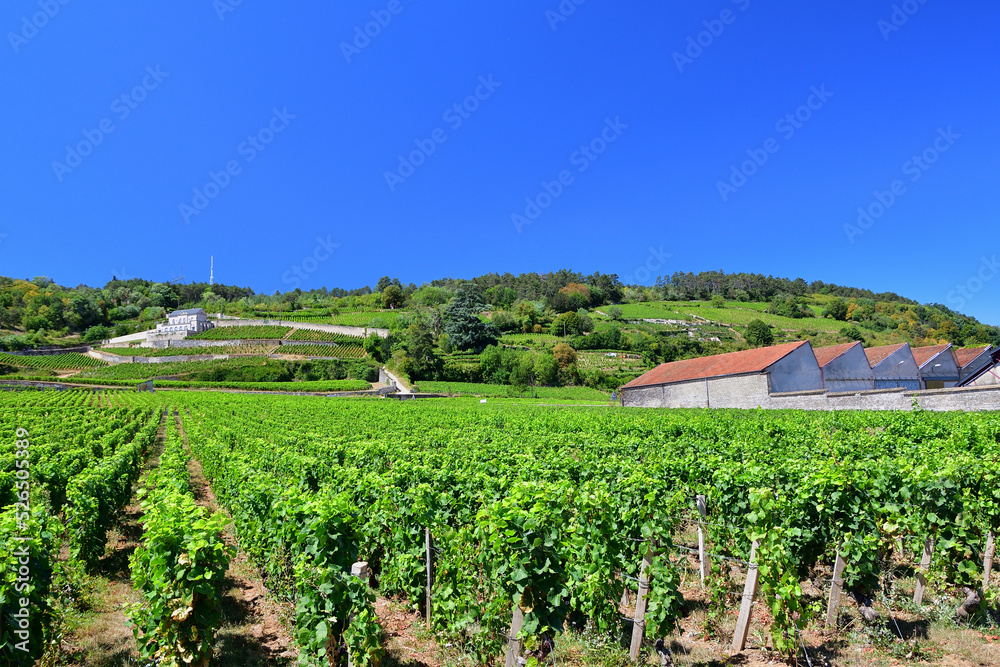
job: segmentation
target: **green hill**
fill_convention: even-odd
[[[1000,330],[938,304],[922,304],[894,293],[875,293],[867,289],[753,274],[679,273],[659,278],[654,286],[623,285],[616,275],[564,270],[545,274],[488,274],[468,280],[444,278],[419,286],[383,276],[374,287],[299,290],[273,295],[257,294],[250,288],[198,283],[179,285],[137,279],[112,281],[100,288],[60,286],[48,278],[21,280],[0,277],[0,350],[18,350],[46,345],[70,345],[150,329],[172,309],[197,307],[234,316],[386,328],[391,331],[390,339],[363,341],[371,364],[384,363],[415,382],[481,383],[519,387],[584,385],[609,391],[661,362],[743,349],[771,341],[810,340],[815,347],[859,340],[869,346],[901,342],[917,346],[948,342],[958,345],[1000,344]]]

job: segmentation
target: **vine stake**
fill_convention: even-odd
[[[517,637],[521,630],[524,618],[521,610],[519,604],[515,604],[513,609],[512,620],[508,637],[508,647],[506,656],[505,667],[517,667],[517,659],[519,656],[521,644]]]
[[[914,594],[913,602],[918,605],[922,604],[923,598],[927,584],[927,573],[931,563],[934,547],[934,541],[933,537],[928,537],[925,542],[923,554],[917,574],[917,581]]]
[[[353,564],[351,570],[351,575],[357,577],[363,581],[367,582],[369,575],[367,562],[361,561]],[[352,667],[352,659],[350,653],[348,653],[348,667]],[[353,613],[351,616],[353,621]]]
[[[749,627],[751,609],[757,592],[759,573],[756,561],[756,550],[759,545],[759,540],[754,540],[751,550],[748,567],[748,571],[744,589],[739,617],[733,639],[733,649],[740,652],[745,648]]]
[[[432,576],[432,565],[431,542],[431,537],[429,527],[425,528],[426,569],[426,626],[427,630],[431,630],[431,598]]]
[[[988,534],[984,556],[984,570],[982,587],[984,591],[988,588],[990,581],[991,573],[993,562],[995,547],[995,535],[991,530]]]
[[[698,539],[700,566],[700,575],[703,586],[709,573],[709,566],[705,547],[706,541],[707,499],[705,495],[698,495],[696,501],[697,508],[702,520],[698,526]]]
[[[648,547],[640,568],[637,599],[630,648],[630,657],[632,661],[637,661],[645,628],[645,620],[647,597],[649,586],[648,572],[654,553],[652,540]]]
[[[840,601],[844,581],[842,576],[846,563],[840,552],[840,548],[838,548],[834,568],[826,619],[826,626],[837,630],[837,624]]]

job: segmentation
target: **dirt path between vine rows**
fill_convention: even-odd
[[[231,522],[224,534],[224,541],[236,551],[225,576],[222,610],[223,622],[217,635],[216,654],[212,664],[246,667],[267,667],[292,664],[297,657],[290,629],[295,610],[291,604],[276,601],[261,580],[255,568],[246,555],[239,547],[234,528]],[[227,514],[219,505],[204,475],[201,464],[191,453],[188,438],[179,415],[175,411],[174,415],[185,449],[189,455],[188,469],[190,476],[190,487],[197,503],[212,511]]]
[[[142,540],[142,511],[134,492],[143,487],[150,472],[159,466],[159,459],[165,443],[166,420],[164,416],[137,483],[133,488],[133,495],[119,522],[108,534],[106,554],[100,559],[97,570],[85,578],[76,606],[83,611],[71,615],[65,626],[59,652],[64,664],[91,667],[116,667],[138,664],[140,659],[133,633],[126,621],[127,606],[141,601],[141,595],[132,587],[129,559]],[[68,546],[64,546],[59,558],[65,563],[69,556]]]

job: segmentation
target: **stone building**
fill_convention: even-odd
[[[671,407],[754,408],[768,402],[769,396],[774,393],[823,390],[822,375],[809,341],[799,341],[775,346],[662,364],[622,387],[621,400],[624,406],[647,407]]]
[[[840,392],[874,390],[875,386],[875,377],[865,353],[863,345],[859,341],[840,345],[818,348],[814,352],[822,374],[824,388],[833,392]]]
[[[989,361],[977,371],[964,379],[961,383],[961,387],[981,387],[1000,386],[1000,348],[988,352]],[[1000,409],[999,404],[996,409]]]
[[[923,388],[918,367],[908,343],[899,344],[868,348],[865,352],[874,376],[876,389],[900,388],[918,390]]]
[[[995,350],[989,345],[978,347],[953,349],[958,367],[960,379],[960,386],[971,377],[978,374],[985,368],[990,366],[994,363],[991,353]]]
[[[213,327],[212,323],[208,319],[207,313],[201,308],[177,310],[170,313],[166,324],[161,323],[157,325],[156,332],[169,333],[174,333],[185,332],[190,334],[203,332]]]
[[[954,387],[960,382],[959,371],[951,343],[937,345],[921,347],[912,349],[912,353],[917,364],[922,383],[922,389],[937,389]]]

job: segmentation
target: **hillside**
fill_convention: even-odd
[[[899,294],[756,274],[680,273],[659,278],[654,286],[623,285],[616,275],[596,273],[589,276],[566,270],[545,274],[489,274],[468,280],[441,279],[419,286],[384,277],[373,287],[261,295],[246,287],[200,284],[176,285],[135,279],[110,282],[101,288],[64,288],[44,277],[28,281],[0,277],[0,350],[16,351],[50,345],[76,345],[153,328],[171,309],[194,307],[241,317],[387,328],[391,333],[389,340],[369,340],[351,356],[365,355],[369,364],[383,363],[436,391],[442,381],[454,389],[464,383],[515,386],[522,390],[537,386],[584,386],[611,391],[658,363],[792,340],[809,340],[816,347],[861,339],[867,346],[904,342],[917,346],[948,342],[956,344],[1000,344],[1000,330],[938,304],[920,304]],[[273,353],[273,344],[242,350],[247,355]],[[235,379],[214,371],[219,380]],[[282,376],[302,375],[298,368]],[[8,374],[18,368],[5,365]]]

